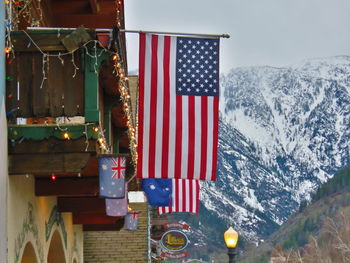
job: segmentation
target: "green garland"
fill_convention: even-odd
[[[64,139],[68,139],[63,136],[67,133],[70,139],[77,139],[81,137],[85,137],[88,139],[98,139],[98,132],[94,130],[97,128],[96,124],[68,125],[63,125],[61,126],[49,124],[50,125],[10,125],[8,128],[8,138],[13,142],[18,141],[23,139],[30,140],[44,140],[53,137],[64,140]]]

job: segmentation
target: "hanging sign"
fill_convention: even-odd
[[[168,223],[164,224],[164,229],[167,230],[173,228],[177,228],[187,230],[189,229],[189,225],[184,223],[174,222],[170,223]]]
[[[189,241],[185,233],[179,230],[173,229],[166,231],[162,236],[161,240],[161,244],[167,251],[172,252],[179,252],[183,250],[188,246],[189,242]]]
[[[161,257],[166,258],[178,259],[186,257],[190,256],[188,255],[190,254],[186,251],[180,253],[176,253],[162,252],[160,255]]]

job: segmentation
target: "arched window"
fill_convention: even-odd
[[[21,261],[19,262],[24,263],[36,263],[38,262],[37,259],[33,245],[29,242],[28,242],[25,247],[24,250]]]
[[[58,231],[59,230],[56,230],[53,235],[51,239],[51,241],[48,254],[47,263],[66,263],[65,255],[64,251],[63,244],[61,237]]]

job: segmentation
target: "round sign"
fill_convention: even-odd
[[[176,230],[172,229],[167,231],[162,235],[161,242],[162,246],[167,250],[171,252],[178,252],[184,250],[187,246],[189,242],[187,237],[185,233],[179,230]]]

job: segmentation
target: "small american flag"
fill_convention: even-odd
[[[219,81],[219,39],[209,39],[185,37],[174,37],[140,33],[139,92],[138,166],[138,178],[175,178],[209,180],[216,180],[218,129]]]
[[[200,185],[198,180],[180,179],[172,179],[172,197],[171,206],[167,207],[158,207],[158,214],[160,215],[165,213],[180,212],[184,212],[199,213],[199,203]]]

